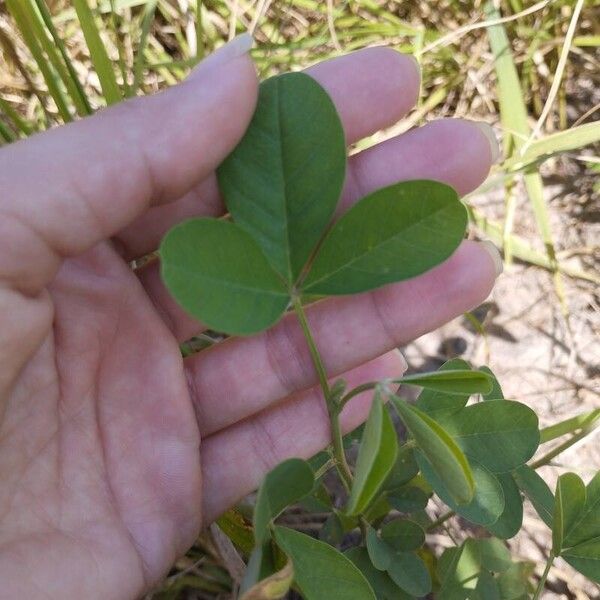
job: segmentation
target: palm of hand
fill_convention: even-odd
[[[198,331],[199,325],[174,306],[160,283],[156,265],[135,274],[106,239],[115,236],[133,258],[155,249],[169,225],[198,214],[220,214],[212,172],[239,140],[251,116],[256,96],[256,76],[248,57],[229,58],[229,62],[202,67],[193,79],[159,96],[107,111],[102,115],[0,151],[0,245],[0,590],[0,598],[130,598],[140,595],[163,576],[175,558],[189,547],[202,526],[258,485],[265,472],[289,456],[309,457],[330,442],[328,425],[307,350],[294,319],[286,318],[266,334],[226,342],[183,362],[177,345]],[[356,297],[329,300],[310,308],[308,316],[330,376],[342,375],[351,384],[400,375],[404,362],[391,350],[471,308],[487,296],[495,276],[493,262],[479,244],[466,242],[445,264],[416,279]],[[408,178],[439,179],[466,193],[479,185],[489,169],[491,154],[488,140],[474,124],[450,119],[388,141],[351,158],[341,205],[347,206],[370,190]],[[414,65],[405,57],[384,49],[372,49],[316,66],[310,72],[328,89],[341,115],[349,144],[393,123],[411,107],[419,88]],[[365,420],[371,397],[357,396],[342,412],[342,425],[347,431]],[[23,165],[39,164],[35,173],[23,173]]]
[[[21,572],[26,582],[35,572],[40,581],[52,581],[66,560],[73,573],[86,573],[84,590],[80,579],[73,578],[74,589],[61,591],[64,597],[112,597],[113,587],[103,590],[105,584],[118,580],[120,597],[134,597],[160,576],[166,567],[191,544],[200,526],[200,438],[177,343],[160,318],[132,272],[108,244],[102,244],[81,258],[65,262],[40,311],[54,310],[54,324],[31,362],[22,373],[6,405],[5,417],[0,429],[0,545],[2,549],[2,573]],[[50,572],[39,572],[39,564],[23,562],[23,557],[38,557],[51,552],[51,561],[42,563]]]

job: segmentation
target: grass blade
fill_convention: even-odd
[[[119,86],[104,44],[102,40],[91,10],[86,0],[73,0],[73,4],[80,22],[82,29],[90,54],[91,59],[98,76],[106,102],[110,105],[118,102],[122,100],[122,94]]]
[[[58,110],[63,120],[66,122],[72,121],[72,117],[66,96],[61,86],[61,82],[51,64],[49,63],[35,34],[36,27],[35,24],[36,16],[31,9],[31,5],[21,0],[6,0],[7,7],[11,15],[15,21],[22,36],[44,78],[50,94],[54,100]]]
[[[65,44],[55,28],[51,15],[45,0],[35,0],[38,9],[42,19],[51,36],[55,46],[63,60],[67,72],[61,74],[63,80],[68,90],[77,111],[80,116],[84,116],[92,114],[93,110],[91,106],[71,60],[66,50]],[[48,47],[53,48],[52,44],[49,42]],[[57,58],[56,63],[61,64]]]
[[[4,115],[6,117],[10,120],[15,129],[19,131],[27,137],[33,133],[33,129],[12,106],[8,101],[1,97],[0,98],[0,109]]]
[[[488,28],[488,36],[495,59],[495,65],[498,82],[501,118],[505,132],[509,132],[509,139],[504,143],[507,156],[514,155],[524,147],[531,133],[527,118],[527,111],[520,82],[507,35],[503,25],[499,23]],[[530,169],[524,176],[525,185],[539,231],[547,253],[551,270],[554,274],[555,289],[565,315],[567,314],[567,306],[552,236],[548,211],[544,197],[544,186],[539,172]],[[512,253],[511,220],[504,229],[503,244],[509,260]],[[501,15],[489,0],[486,4],[486,13],[490,18],[497,19]]]
[[[150,0],[145,6],[141,29],[140,39],[134,63],[134,79],[130,92],[132,96],[136,95],[141,85],[142,81],[145,62],[144,58],[149,34],[154,20],[158,0]]]

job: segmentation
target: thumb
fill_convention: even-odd
[[[246,34],[231,41],[199,65],[186,81],[157,95],[131,100],[105,110],[92,117],[0,149],[0,282],[26,293],[36,293],[52,280],[63,258],[80,254],[100,241],[113,235],[154,205],[174,201],[196,185],[213,170],[235,146],[247,128],[256,104],[258,83],[254,66],[248,54],[253,39]]]

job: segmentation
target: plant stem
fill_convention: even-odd
[[[549,464],[554,458],[584,438],[590,433],[590,430],[585,429],[574,435],[564,442],[534,462],[529,465],[531,468],[536,469]]]
[[[539,582],[532,600],[538,600],[543,590],[551,567],[555,558],[554,554],[550,551],[546,564],[545,569]]]
[[[296,314],[309,348],[313,364],[318,375],[319,381],[325,400],[330,422],[333,448],[333,454],[339,474],[347,490],[350,489],[352,481],[352,474],[348,465],[344,451],[342,435],[339,418],[340,409],[332,400],[331,390],[329,384],[326,372],[319,352],[317,348],[308,323],[300,298],[295,293],[292,297],[293,308]]]
[[[427,525],[426,531],[429,532],[434,530],[443,524],[449,519],[453,517],[456,513],[451,510],[440,516],[437,520],[433,522],[428,526]]]

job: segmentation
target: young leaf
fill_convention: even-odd
[[[419,275],[446,260],[457,248],[465,234],[467,214],[455,191],[447,185],[432,181],[417,180],[405,182],[380,189],[359,201],[335,224],[323,241],[302,288],[305,293],[316,294],[342,295],[362,292]]]
[[[446,430],[456,441],[466,454],[475,458],[491,471],[495,473],[508,472],[524,464],[535,452],[539,444],[538,417],[529,407],[514,401],[499,400],[492,402],[484,402],[468,406],[454,414],[445,424]]]
[[[485,527],[494,535],[502,539],[509,539],[513,537],[520,531],[523,520],[523,501],[518,487],[512,474],[507,473],[503,474],[496,474],[496,477],[502,487],[504,498],[504,510],[497,520],[492,524]]]
[[[398,383],[419,386],[431,390],[440,392],[451,395],[458,395],[462,397],[464,394],[487,393],[492,392],[492,381],[489,375],[480,371],[466,370],[440,370],[430,373],[409,375],[397,380]]]
[[[600,537],[595,538],[563,551],[562,556],[568,563],[585,576],[594,581],[600,584]]]
[[[333,103],[326,92],[313,78],[301,73],[290,73],[269,79],[261,84],[256,111],[243,139],[217,171],[219,183],[226,204],[236,223],[252,235],[273,267],[290,285],[294,283],[331,219],[340,196],[345,174],[346,155],[344,134],[341,123]]]
[[[357,461],[356,471],[346,512],[350,515],[355,515],[365,511],[388,476],[396,460],[398,449],[396,433],[388,412],[382,402],[380,395],[376,392],[372,405],[367,423],[364,431]]]
[[[398,588],[396,584],[391,579],[388,574],[375,568],[370,559],[366,549],[361,547],[354,547],[344,553],[359,569],[367,579],[379,600],[411,600],[412,596],[410,596]]]
[[[459,505],[455,502],[444,483],[428,461],[424,456],[417,454],[417,461],[425,478],[439,497],[452,509],[466,519],[474,523],[485,526],[495,523],[503,512],[505,505],[503,489],[497,477],[480,464],[470,458],[470,462],[475,483],[475,493],[470,503]]]
[[[563,547],[567,547],[576,546],[593,538],[600,537],[600,472],[598,472],[589,483],[586,489],[586,495],[585,504],[578,513],[577,517],[570,521],[569,525],[564,534]]]
[[[416,550],[422,546],[425,540],[425,534],[422,528],[418,524],[413,521],[405,519],[396,519],[385,524],[381,529],[381,539],[391,546],[395,551],[407,552]]]
[[[300,459],[293,458],[282,462],[266,475],[259,489],[254,510],[254,531],[257,544],[262,544],[268,537],[268,531],[269,523],[274,519],[288,506],[296,502],[311,492],[314,485],[314,475],[308,463]]]
[[[554,509],[552,531],[552,549],[555,556],[559,556],[563,548],[563,542],[566,534],[571,532],[585,506],[586,500],[586,490],[585,485],[579,476],[574,473],[566,473],[558,477],[555,495]]]
[[[263,330],[279,319],[288,305],[289,297],[284,284],[268,263],[258,246],[250,236],[235,224],[214,219],[200,218],[187,221],[173,228],[163,240],[160,250],[163,278],[171,293],[185,310],[205,323],[208,327],[224,333],[246,335]]]
[[[453,499],[459,504],[467,504],[472,500],[474,492],[474,480],[468,461],[460,449],[444,429],[426,414],[397,398],[393,398],[394,405],[399,415],[410,433],[423,453],[428,459],[437,475],[444,483]]]
[[[455,394],[449,394],[424,388],[419,395],[415,404],[417,408],[428,414],[433,418],[442,422],[444,418],[461,409],[466,405],[470,395],[469,393]],[[437,372],[443,372],[453,370],[469,370],[470,366],[467,362],[461,359],[452,359],[443,364]]]
[[[513,474],[515,481],[520,489],[530,501],[539,516],[548,527],[552,527],[553,519],[554,501],[554,497],[549,487],[536,471],[527,465],[524,465],[516,470]]]
[[[332,547],[326,544],[297,531],[281,527],[274,527],[275,540],[280,547],[292,561],[294,570],[294,580],[298,586],[305,600],[376,600],[373,590],[359,569],[347,558]]]

